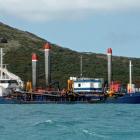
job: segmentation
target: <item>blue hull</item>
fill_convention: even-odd
[[[116,103],[125,104],[123,103],[128,104],[140,104],[140,93],[134,93],[132,94],[127,94],[121,97],[112,98],[110,97],[105,100],[105,103]]]
[[[17,99],[10,99],[2,97],[0,97],[0,104],[43,104],[56,103],[60,104],[59,103],[63,104],[72,103],[109,103],[124,104],[140,104],[140,93],[135,93],[131,94],[127,94],[123,96],[119,97],[107,97],[106,99],[98,97],[90,96],[92,97],[85,98],[88,100],[83,100],[83,101],[79,99],[77,99],[73,101],[63,100],[59,100],[55,101],[54,99],[50,100],[47,99],[45,100],[38,98],[37,98],[32,101],[25,101]]]
[[[9,99],[1,97],[0,98],[0,104],[19,104],[19,101],[14,99]]]

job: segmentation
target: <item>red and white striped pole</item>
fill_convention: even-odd
[[[38,57],[34,52],[32,55],[32,84],[33,90],[36,90],[37,86],[37,82],[38,78],[37,80],[38,76]]]
[[[112,79],[112,49],[110,48],[108,48],[107,53],[108,67],[108,86],[110,86]]]
[[[45,75],[46,83],[46,87],[50,85],[51,81],[51,66],[50,61],[51,57],[50,50],[51,52],[51,47],[50,43],[47,42],[44,46],[45,60]]]

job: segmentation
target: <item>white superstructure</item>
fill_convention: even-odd
[[[23,88],[23,82],[20,77],[19,77],[12,73],[8,71],[6,66],[7,65],[3,64],[3,50],[1,47],[0,52],[0,96],[4,96],[8,94],[13,90],[18,90]]]
[[[101,78],[98,79],[94,78],[77,78],[77,79],[73,81],[73,86],[74,92],[78,92],[81,93],[85,92],[89,93],[90,92],[95,92],[93,93],[98,92],[102,92],[103,88],[103,86],[104,80]]]

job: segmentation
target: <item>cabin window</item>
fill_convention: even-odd
[[[78,84],[78,87],[81,87],[81,84]]]

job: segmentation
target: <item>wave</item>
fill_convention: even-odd
[[[38,122],[37,122],[33,125],[36,126],[45,125],[52,124],[54,122],[51,120],[46,120]]]
[[[83,129],[82,131],[84,134],[96,137],[101,138],[107,138],[108,139],[110,137],[102,134],[99,134],[93,131],[90,131],[86,129]]]

